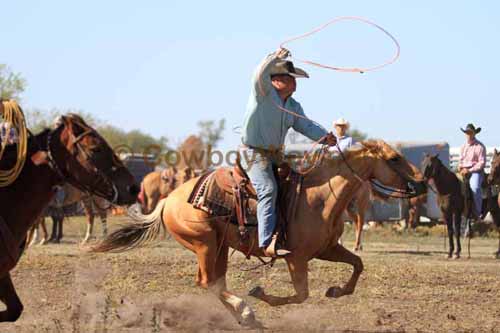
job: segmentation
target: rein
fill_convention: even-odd
[[[67,182],[81,191],[88,194],[92,193],[107,199],[111,197],[110,203],[115,204],[118,198],[118,191],[115,185],[104,173],[94,166],[94,170],[93,171],[97,173],[96,181],[91,185],[85,185],[77,181],[73,178],[65,174],[56,159],[53,153],[52,146],[53,135],[63,126],[61,124],[58,129],[49,132],[47,139],[47,153],[49,164],[52,170],[54,170],[62,182]],[[87,157],[90,157],[88,153],[77,144],[84,137],[95,132],[89,129],[75,138],[73,145]],[[101,180],[108,188],[109,192],[105,193],[97,189],[97,185]]]
[[[413,198],[419,195],[414,191],[410,191],[392,188],[381,184],[377,182],[372,179],[367,180],[374,186],[385,191],[392,192],[390,193],[384,193],[388,196],[392,198],[402,199],[406,199]],[[336,146],[343,161],[350,171],[360,182],[365,182],[356,172],[348,162],[343,152],[340,148],[339,144],[337,142]],[[389,162],[388,165],[396,174],[409,183],[411,182],[403,175],[396,169],[392,167]],[[398,196],[390,194],[395,193],[401,194],[404,196]]]

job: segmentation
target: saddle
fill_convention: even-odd
[[[474,216],[478,218],[477,213],[474,205],[472,192],[469,181],[470,176],[464,176],[458,172],[455,174],[458,179],[460,183],[461,191],[461,193],[464,199],[464,210],[463,215],[469,218]]]
[[[206,212],[215,217],[228,217],[231,223],[238,225],[241,244],[248,239],[248,227],[257,227],[257,195],[246,173],[237,160],[235,167],[222,167],[201,176],[194,188],[188,200],[193,206]],[[303,177],[287,166],[284,165],[274,169],[276,180],[279,185],[278,196],[278,221],[275,232],[278,236],[279,241],[286,242],[286,236],[287,223],[295,213],[295,203],[298,197]]]

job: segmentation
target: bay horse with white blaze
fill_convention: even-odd
[[[27,231],[49,203],[54,194],[53,186],[67,182],[82,190],[103,197],[117,205],[126,205],[134,203],[139,189],[131,174],[114,153],[111,148],[101,136],[78,116],[70,114],[61,118],[61,123],[56,129],[46,130],[28,138],[27,159],[17,179],[9,186],[0,188],[0,200],[2,204],[0,212],[0,300],[7,306],[6,310],[0,312],[0,322],[17,320],[23,311],[23,306],[16,292],[9,271],[15,267],[25,246]],[[15,163],[17,154],[15,146],[8,146],[0,163],[0,169],[8,169]]]
[[[273,306],[305,302],[309,295],[308,280],[308,262],[314,258],[336,262],[343,262],[352,265],[354,269],[353,274],[344,287],[330,287],[326,293],[326,297],[337,297],[352,294],[363,269],[361,258],[355,255],[338,243],[344,229],[343,213],[359,188],[366,181],[377,182],[391,188],[394,192],[416,195],[425,190],[425,184],[419,170],[395,150],[383,141],[365,141],[360,148],[348,150],[343,158],[326,156],[321,162],[304,177],[300,193],[298,195],[296,213],[288,222],[287,233],[287,247],[293,252],[284,258],[288,265],[295,292],[292,296],[284,297],[269,295],[259,286],[251,291],[251,295]],[[122,251],[138,247],[156,238],[164,226],[174,238],[197,256],[198,264],[197,284],[212,291],[242,325],[258,326],[253,311],[243,299],[230,292],[226,286],[226,276],[229,247],[244,252],[246,247],[257,239],[257,228],[250,230],[249,239],[242,245],[238,226],[230,223],[227,218],[211,216],[204,211],[193,207],[187,201],[199,179],[195,178],[182,185],[159,203],[153,213],[138,218],[138,223],[130,224],[114,232],[93,248],[93,252]],[[263,257],[263,251],[257,247],[252,247],[250,255]]]

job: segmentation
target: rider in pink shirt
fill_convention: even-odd
[[[464,176],[470,175],[469,183],[472,191],[477,214],[481,217],[482,209],[482,199],[481,186],[483,179],[483,172],[486,162],[486,148],[475,136],[481,131],[481,127],[475,128],[474,124],[468,124],[465,129],[461,129],[466,135],[467,139],[465,143],[461,148],[459,164],[459,172]]]

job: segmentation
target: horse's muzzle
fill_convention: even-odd
[[[427,185],[425,181],[421,181],[417,182],[409,182],[407,185],[407,189],[410,193],[411,192],[415,193],[416,196],[423,194],[427,192]]]
[[[134,184],[127,187],[127,189],[128,193],[133,197],[137,197],[140,191],[140,187],[136,184]]]

